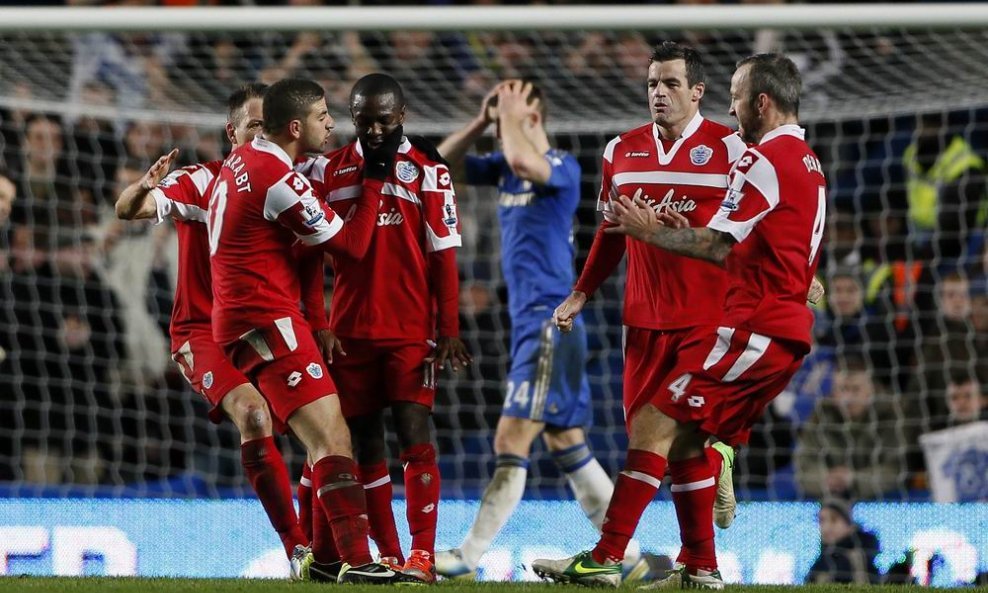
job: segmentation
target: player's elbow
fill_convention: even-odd
[[[523,180],[538,184],[542,184],[546,180],[539,178],[541,177],[539,169],[536,164],[531,162],[524,157],[515,156],[508,159],[507,163],[509,167],[516,176]]]
[[[137,214],[136,209],[130,206],[122,196],[115,202],[115,213],[118,219],[123,220],[134,220]]]

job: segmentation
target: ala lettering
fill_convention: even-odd
[[[690,212],[696,210],[696,205],[693,200],[685,197],[675,201],[675,191],[670,188],[660,201],[656,201],[646,194],[644,194],[642,188],[638,188],[634,194],[634,198],[639,198],[656,211],[656,213],[661,213],[663,209],[668,209],[679,213]]]
[[[234,175],[234,182],[237,187],[237,191],[242,193],[250,191],[251,186],[248,173],[245,169],[245,165],[240,155],[231,155],[224,161],[223,166],[231,170]]]

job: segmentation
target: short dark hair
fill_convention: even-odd
[[[756,105],[758,96],[763,93],[772,98],[779,110],[786,114],[793,115],[798,115],[802,82],[798,68],[792,60],[782,54],[774,53],[763,53],[754,55],[741,59],[737,64],[737,69],[750,64],[748,75],[749,89],[749,100],[752,105]]]
[[[266,134],[275,134],[282,131],[291,121],[304,119],[308,114],[312,104],[326,97],[324,90],[316,81],[305,79],[290,78],[279,81],[268,87],[263,98],[263,129]]]
[[[664,41],[654,46],[649,63],[670,61],[680,59],[684,60],[688,85],[692,87],[700,83],[705,83],[705,70],[701,55],[697,50],[690,46],[671,41]]]
[[[244,84],[229,96],[227,101],[228,113],[228,121],[233,122],[239,117],[239,111],[246,103],[252,99],[262,99],[269,85],[258,82]]]
[[[351,107],[357,95],[365,97],[378,96],[393,94],[399,107],[405,107],[405,99],[402,87],[398,81],[390,75],[383,73],[373,73],[364,76],[357,81],[352,88],[349,99]]]
[[[979,378],[976,373],[966,365],[954,364],[948,368],[948,386],[962,386],[972,382],[980,386]]]
[[[843,352],[841,357],[836,362],[835,372],[852,373],[864,373],[871,374],[871,369],[866,358],[862,352],[853,350]]]

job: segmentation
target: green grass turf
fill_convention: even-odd
[[[84,578],[0,577],[0,593],[14,592],[37,593],[120,593],[124,592],[147,593],[190,593],[194,592],[241,593],[277,593],[282,592],[305,593],[329,588],[349,593],[379,593],[392,589],[379,586],[341,586],[307,583],[296,583],[272,580],[222,579],[111,578],[94,577]],[[573,585],[448,582],[438,583],[432,590],[444,593],[561,593],[603,591],[607,589],[589,589]],[[800,593],[902,593],[904,587],[849,586],[839,585],[814,585],[795,587],[745,586],[730,586],[726,589],[747,593],[784,593],[791,590]],[[411,587],[412,591],[425,591],[420,587]],[[636,590],[629,586],[621,589],[625,591]],[[404,586],[401,590],[410,590]]]

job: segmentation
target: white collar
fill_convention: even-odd
[[[687,139],[697,131],[704,119],[699,110],[697,112],[684,129],[679,139],[675,140],[683,140]],[[660,133],[658,124],[653,123],[653,136],[657,142],[660,142],[663,138]]]
[[[786,124],[778,127],[765,134],[759,142],[759,145],[763,144],[772,139],[785,135],[793,136],[801,140],[805,140],[805,129],[796,124]]]
[[[657,124],[653,123],[653,135],[658,155],[658,163],[663,166],[669,165],[684,142],[696,132],[704,120],[699,110],[685,128],[681,136],[673,143],[668,152],[666,152]]]
[[[256,150],[274,155],[291,168],[292,168],[294,164],[285,150],[277,144],[266,139],[261,135],[257,135],[252,141],[252,145]]]

